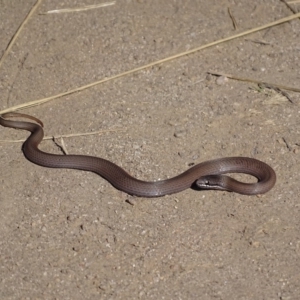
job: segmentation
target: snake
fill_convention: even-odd
[[[30,115],[15,112],[11,112],[0,115],[0,125],[12,128],[26,130],[31,133],[24,143],[22,149],[25,157],[33,163],[44,167],[53,168],[60,168],[75,169],[93,172],[105,179],[113,186],[117,189],[131,195],[141,197],[158,197],[167,195],[177,193],[189,188],[197,190],[215,190],[239,193],[245,195],[254,195],[266,193],[275,185],[276,179],[276,173],[269,165],[259,160],[248,157],[226,157],[202,162],[193,166],[177,176],[168,179],[155,181],[142,181],[132,176],[123,169],[111,161],[98,157],[83,155],[69,155],[53,154],[41,151],[38,147],[44,136],[43,123],[38,119]],[[241,182],[225,174],[230,173],[242,173],[250,175],[256,178],[257,182]],[[35,121],[33,122],[11,120],[12,118],[25,118]]]

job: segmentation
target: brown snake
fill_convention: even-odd
[[[108,181],[116,188],[129,194],[144,197],[158,197],[179,192],[192,187],[197,189],[229,191],[247,195],[263,194],[270,190],[274,185],[276,181],[276,175],[273,169],[266,164],[256,159],[244,157],[229,157],[207,161],[197,164],[181,174],[175,177],[161,181],[151,182],[142,181],[133,177],[120,167],[113,163],[102,158],[80,155],[59,155],[46,153],[38,149],[38,145],[42,141],[44,134],[42,122],[34,117],[25,114],[15,113],[6,113],[0,117],[0,123],[2,126],[26,130],[32,132],[23,145],[23,150],[24,154],[29,161],[41,166],[53,168],[63,168],[76,169],[94,172]],[[257,183],[243,183],[223,174],[227,173],[242,173],[252,175],[258,179]],[[33,120],[39,124],[29,122],[8,120],[7,118],[14,118],[21,117]]]

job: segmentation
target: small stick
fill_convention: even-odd
[[[68,134],[56,136],[46,136],[42,139],[45,140],[52,140],[58,138],[63,138],[63,137],[67,138],[72,137],[76,137],[92,135],[98,135],[109,132],[124,131],[128,130],[125,128],[121,128],[119,129],[118,128],[114,129],[101,130],[94,132],[80,133]],[[0,140],[0,143],[18,143],[23,142],[27,139],[23,139],[19,140]]]
[[[298,3],[295,1],[291,1],[287,2],[286,0],[280,0],[295,14],[298,12],[288,3],[296,3],[294,2]]]
[[[264,84],[266,87],[271,86],[280,89],[288,90],[296,92],[300,92],[300,89],[298,88],[291,87],[273,83],[269,83],[267,82],[254,79],[250,78],[240,77],[234,75],[221,73],[217,72],[212,72],[210,71],[206,73],[217,76],[224,76],[233,79],[241,81],[250,82],[260,84]]]
[[[93,5],[89,5],[82,7],[74,8],[70,8],[54,10],[48,11],[44,13],[40,13],[43,15],[57,13],[62,13],[77,12],[84,11],[97,8],[104,7],[108,6],[113,5],[117,2],[115,1],[111,1],[113,2],[107,2]]]
[[[230,8],[228,6],[228,12],[233,24],[234,29],[236,30],[237,28],[237,23],[232,13],[231,12]]]

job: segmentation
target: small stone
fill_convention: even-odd
[[[218,85],[223,85],[229,81],[229,79],[228,78],[224,76],[221,76],[217,78],[216,83]]]
[[[186,136],[187,131],[184,129],[177,129],[174,134],[174,135],[176,138],[180,138]]]

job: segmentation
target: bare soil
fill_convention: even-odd
[[[300,88],[300,19],[292,21],[114,80],[24,111],[43,120],[46,136],[114,129],[101,135],[83,136],[64,139],[68,153],[99,156],[117,163],[133,175],[144,180],[157,180],[171,177],[202,161],[226,156],[247,156],[259,159],[271,165],[277,173],[277,183],[271,191],[261,196],[245,196],[227,192],[187,190],[177,194],[153,199],[134,198],[113,188],[109,183],[93,173],[71,170],[41,168],[27,161],[21,152],[21,143],[0,142],[0,291],[1,299],[286,299],[300,299],[300,181],[299,168],[300,150],[299,93],[288,92],[293,102],[272,89],[260,88],[254,83],[231,80],[217,81],[217,77],[206,75],[210,71],[217,71]],[[0,69],[0,109],[57,94],[134,68],[279,19],[293,14],[282,0],[145,1],[141,0],[116,1],[116,5],[80,12],[43,15],[45,11],[84,5],[78,1],[44,0],[26,25]],[[35,2],[0,0],[0,55],[3,51]],[[29,133],[0,127],[0,140],[25,139]],[[56,144],[49,140],[42,143],[41,149],[53,153],[62,153]],[[228,14],[229,7],[238,25],[236,31]],[[84,1],[85,6],[96,1]]]

